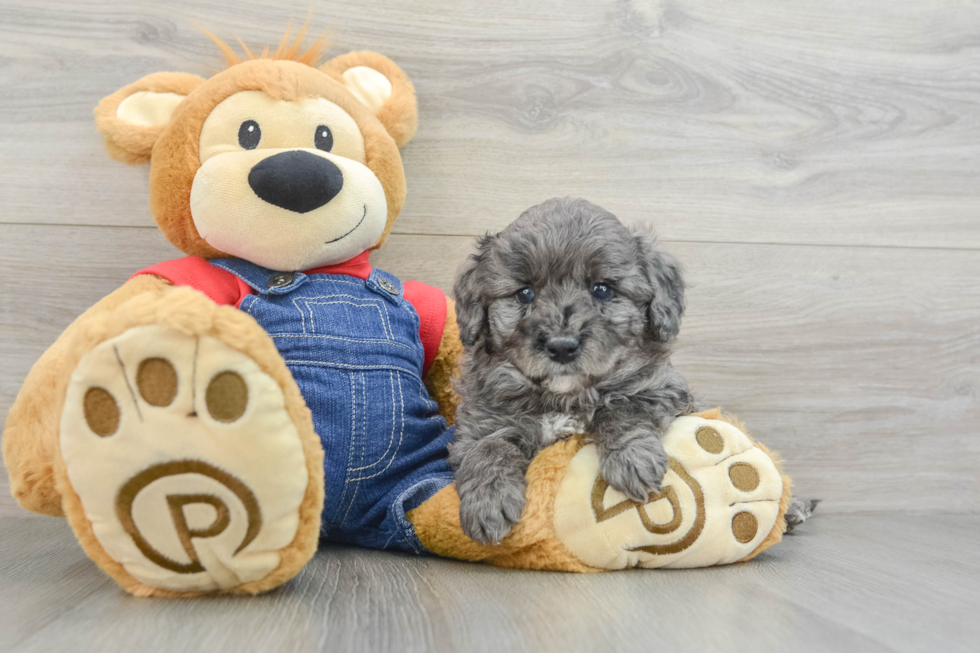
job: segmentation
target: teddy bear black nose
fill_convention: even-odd
[[[298,213],[306,213],[327,204],[340,192],[343,186],[343,174],[339,167],[326,158],[301,150],[295,150],[276,154],[260,161],[249,171],[248,180],[250,186],[258,197],[271,204]]]

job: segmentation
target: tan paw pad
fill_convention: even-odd
[[[725,422],[688,416],[676,419],[662,440],[671,462],[660,492],[644,504],[637,504],[609,486],[598,476],[599,462],[595,445],[587,444],[573,457],[555,500],[555,529],[566,548],[587,565],[607,569],[631,567],[698,567],[735,562],[749,555],[771,530],[778,515],[779,500],[782,494],[782,479],[773,461],[737,428]]]
[[[266,576],[280,565],[280,551],[291,544],[298,530],[300,509],[309,477],[300,437],[287,412],[282,389],[249,358],[213,338],[190,336],[155,326],[141,326],[100,344],[81,359],[69,384],[61,428],[61,449],[69,480],[99,545],[135,579],[151,587],[181,591],[225,590]]]

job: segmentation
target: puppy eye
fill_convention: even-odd
[[[258,145],[261,139],[261,130],[257,122],[253,120],[247,120],[241,124],[238,134],[238,140],[240,145],[243,149],[250,150],[255,149]]]
[[[316,129],[314,139],[315,147],[318,149],[329,152],[333,146],[333,138],[331,130],[325,125],[319,125]]]
[[[604,302],[610,301],[615,294],[610,286],[604,283],[595,283],[592,288],[592,295],[597,301]]]
[[[524,287],[517,291],[516,295],[515,295],[518,302],[524,304],[529,304],[533,303],[535,297],[534,292],[530,287]]]

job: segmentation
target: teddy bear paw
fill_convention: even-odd
[[[645,502],[635,502],[608,485],[599,474],[600,465],[595,445],[586,443],[573,458],[556,497],[554,509],[556,534],[568,550],[585,564],[602,569],[619,569],[631,567],[701,567],[731,563],[750,557],[768,537],[777,521],[784,489],[782,477],[772,458],[736,427],[724,421],[686,415],[673,421],[662,441],[670,460],[660,491]]]
[[[309,476],[302,441],[286,407],[283,389],[250,358],[213,337],[190,335],[158,326],[138,326],[98,345],[82,358],[71,379],[62,420],[60,443],[67,479],[84,515],[72,521],[87,552],[108,571],[124,569],[122,584],[134,586],[125,575],[150,588],[184,592],[228,590],[262,579],[275,572],[297,535]]]

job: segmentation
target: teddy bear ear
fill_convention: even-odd
[[[104,98],[95,110],[97,130],[103,135],[105,149],[113,159],[130,164],[148,163],[154,145],[168,123],[175,109],[191,91],[206,80],[198,76],[181,73],[155,73],[150,74]]]
[[[370,51],[358,51],[339,56],[320,66],[320,70],[340,81],[354,97],[371,110],[400,147],[408,143],[416,131],[418,118],[414,87],[403,71],[387,57]]]

